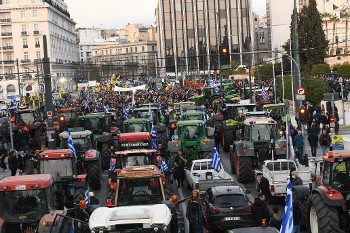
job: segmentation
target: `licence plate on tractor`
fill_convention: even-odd
[[[230,221],[240,220],[242,218],[238,217],[226,217],[225,220]]]

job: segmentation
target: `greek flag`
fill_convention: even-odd
[[[77,161],[76,151],[75,150],[71,134],[71,133],[68,129],[68,144],[69,148],[73,155],[75,161]]]
[[[87,186],[86,189],[85,194],[85,198],[86,206],[89,207],[90,207],[89,192],[89,186]]]
[[[151,138],[152,149],[157,149],[157,137],[155,128],[153,123],[152,121],[152,125],[151,134],[152,134],[151,136],[152,140]]]
[[[214,147],[212,155],[212,160],[210,166],[212,168],[214,168],[218,173],[221,169],[221,160],[218,152],[217,151],[216,147]]]
[[[161,114],[162,114],[162,109],[163,107],[160,101],[158,104],[158,108]]]
[[[107,171],[112,172],[114,171],[116,166],[115,163],[111,163],[110,166],[109,170]]]
[[[203,111],[203,117],[204,125],[206,128],[206,114],[204,110]]]
[[[294,152],[292,140],[290,128],[289,119],[289,115],[286,115],[286,146],[287,151],[286,152],[286,158],[289,159],[294,160]]]
[[[268,98],[265,88],[264,84],[262,84],[261,94],[264,101],[267,101],[268,99]]]
[[[165,161],[163,160],[162,159],[161,166],[161,172],[163,173],[169,169]]]
[[[215,92],[217,93],[219,91],[217,86],[214,81],[214,80],[211,79],[209,82],[210,87],[215,87]]]
[[[183,109],[181,107],[180,109],[180,114],[183,115],[184,113]]]
[[[286,202],[285,207],[284,214],[280,231],[280,233],[293,233],[293,214],[292,195],[292,184],[290,180],[290,178],[287,185],[287,191]]]
[[[103,104],[104,111],[107,113],[109,113],[109,109],[104,105]]]
[[[126,109],[125,108],[124,106],[123,111],[124,116],[125,115],[127,121],[129,118],[128,113]]]
[[[14,106],[13,110],[16,111],[18,110],[17,105],[17,103],[15,99],[14,100]]]
[[[74,222],[72,222],[71,225],[70,229],[70,233],[74,233],[75,232],[74,229]]]
[[[85,102],[84,107],[86,111],[89,107],[88,102]]]

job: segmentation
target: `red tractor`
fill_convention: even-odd
[[[321,167],[321,176],[318,176],[316,180],[316,188],[312,190],[310,196],[308,189],[306,192],[307,187],[301,186],[297,186],[293,187],[293,201],[299,202],[302,212],[302,221],[301,225],[305,225],[309,232],[314,233],[320,232],[325,233],[343,232],[350,233],[350,151],[330,151],[327,155],[323,156],[323,163]]]
[[[54,121],[56,131],[61,132],[68,130],[68,128],[73,128],[75,123],[77,120],[77,113],[75,109],[73,108],[67,108],[65,109],[59,109],[57,112],[57,114]]]
[[[0,181],[0,232],[13,233],[22,233],[49,232],[54,220],[56,214],[63,214],[64,210],[56,210],[52,197],[54,196],[53,180],[50,174],[42,174],[40,175],[27,175],[6,177]]]
[[[32,109],[23,109],[15,111],[14,116],[13,132],[14,136],[14,146],[17,151],[24,150],[29,143],[29,139],[33,139],[38,148],[42,146],[42,142],[41,138],[46,132],[46,124],[40,114],[36,110]]]

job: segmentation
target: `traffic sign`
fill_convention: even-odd
[[[296,100],[304,101],[305,99],[305,95],[301,95],[297,94],[296,96]]]
[[[296,91],[296,94],[299,95],[305,95],[306,93],[305,89],[302,87],[298,87]]]
[[[47,117],[52,117],[52,111],[48,111],[47,113]]]

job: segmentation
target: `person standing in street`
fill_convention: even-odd
[[[221,132],[218,126],[215,131],[215,145],[218,153],[220,153],[219,151],[221,139]]]
[[[293,233],[300,233],[300,228],[301,214],[301,210],[300,206],[298,202],[293,202]]]
[[[266,201],[269,201],[272,195],[271,194],[269,181],[265,176],[264,178],[263,173],[259,172],[257,174],[258,185],[257,190],[263,194],[265,195]]]
[[[319,138],[318,139],[319,129],[315,121],[312,122],[311,128],[308,135],[308,139],[311,149],[311,153],[313,158],[315,158],[317,154],[317,149]]]
[[[279,210],[278,207],[274,207],[273,210],[272,216],[271,216],[269,224],[269,227],[273,227],[279,230],[280,230],[282,222],[282,220],[281,216],[278,215]]]
[[[18,168],[18,161],[16,153],[16,151],[11,151],[9,154],[8,162],[10,171],[11,171],[11,176],[15,176]]]
[[[5,163],[5,159],[7,155],[7,151],[5,147],[3,145],[1,141],[0,143],[0,155],[1,159],[0,160],[1,164],[0,164],[2,169],[4,170],[2,171],[7,171],[7,167]]]
[[[186,216],[189,222],[189,232],[192,233],[203,233],[204,227],[208,226],[207,225],[205,219],[205,217],[203,211],[202,203],[200,199],[200,195],[198,191],[199,190],[193,190],[190,198],[187,205]]]
[[[184,185],[185,171],[185,166],[187,162],[187,161],[183,156],[181,151],[178,151],[178,156],[175,160],[174,165],[174,178],[176,178],[178,184],[177,186],[178,188]]]
[[[296,172],[296,168],[292,168],[290,173],[290,177],[293,188],[294,186],[298,186],[303,185],[303,181],[302,180],[298,175],[297,170]]]
[[[294,144],[296,148],[299,153],[298,155],[299,157],[298,156],[299,163],[302,163],[304,147],[304,136],[302,134],[302,130],[301,132],[299,129],[297,137],[296,135],[294,139]]]
[[[319,142],[321,146],[322,150],[322,156],[326,155],[328,152],[330,148],[331,142],[331,138],[325,129],[324,131],[323,129],[321,136],[320,134]]]
[[[265,219],[267,224],[268,223],[270,222],[270,215],[267,204],[265,202],[265,195],[262,193],[261,192],[258,196],[258,198],[256,198],[252,206],[252,219],[256,227],[257,226],[261,226],[262,220]]]

